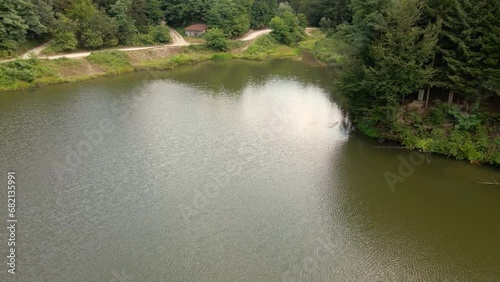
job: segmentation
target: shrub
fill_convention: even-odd
[[[150,32],[149,33],[153,41],[157,43],[168,43],[172,41],[172,39],[168,28],[165,26],[157,25],[159,26],[154,26],[150,28]]]
[[[253,55],[262,54],[260,53],[268,54],[277,48],[279,45],[275,39],[271,36],[270,35],[266,35],[259,38],[246,49],[245,52],[246,54]]]
[[[37,76],[36,73],[36,66],[37,62],[35,58],[30,60],[17,60],[6,64],[0,65],[0,83],[3,85],[13,84],[16,80],[24,81],[29,83],[35,80]]]
[[[229,50],[229,44],[227,39],[223,31],[217,28],[211,28],[213,29],[209,29],[204,35],[205,40],[206,38],[206,43],[205,45],[210,49],[218,51],[225,51]]]

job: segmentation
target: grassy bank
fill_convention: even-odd
[[[355,122],[359,130],[370,137],[396,141],[408,149],[441,154],[460,160],[466,160],[472,163],[500,165],[500,113],[492,113],[485,109],[471,113],[466,111],[463,105],[452,104],[450,105],[436,100],[434,105],[425,110],[419,107],[414,107],[410,104],[400,108],[397,119],[391,124],[383,125],[371,119],[369,115],[355,118]]]
[[[232,45],[232,51],[225,53],[218,53],[210,50],[201,45],[194,45],[187,47],[170,47],[128,52],[116,51],[105,51],[95,52],[86,58],[76,59],[68,59],[64,58],[51,60],[33,58],[26,60],[18,60],[7,63],[0,64],[0,91],[19,90],[46,85],[80,81],[105,76],[112,76],[135,71],[148,70],[169,70],[183,65],[187,65],[209,60],[224,60],[233,59],[262,60],[274,57],[291,57],[299,55],[299,49],[278,44],[271,36],[265,36],[256,40],[246,47],[240,43]]]
[[[257,60],[263,60],[270,57],[276,57],[278,58],[299,56],[300,52],[299,48],[295,48],[288,46],[279,44],[271,35],[266,35],[257,39],[239,54],[235,54],[235,57],[240,59]]]

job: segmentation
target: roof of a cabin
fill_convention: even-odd
[[[207,25],[205,24],[194,24],[185,28],[185,31],[203,31],[207,30]]]

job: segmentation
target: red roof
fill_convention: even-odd
[[[185,31],[201,31],[199,32],[207,30],[207,25],[205,24],[194,24],[185,28]]]

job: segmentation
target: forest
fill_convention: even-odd
[[[324,42],[317,42],[317,54],[342,69],[340,76],[339,89],[350,101],[350,109],[358,129],[368,136],[401,142],[407,148],[443,154],[475,163],[500,164],[500,0],[430,0],[426,1],[412,0],[352,0],[348,6],[352,16],[322,18],[319,23],[330,33]]]
[[[52,40],[51,52],[66,52],[74,50],[96,50],[117,46],[133,46],[161,44],[171,41],[167,26],[184,27],[190,24],[202,22],[210,26],[206,36],[209,46],[219,51],[229,50],[226,39],[239,37],[251,29],[272,28],[271,36],[260,40],[260,44],[275,44],[271,41],[291,46],[299,46],[306,38],[303,28],[307,26],[321,27],[322,37],[309,42],[311,50],[317,59],[338,70],[338,77],[331,80],[349,101],[349,109],[358,130],[381,141],[398,142],[407,148],[439,153],[475,163],[500,164],[500,0],[293,0],[286,2],[271,0],[2,0],[0,4],[0,58],[14,57],[34,46]]]

